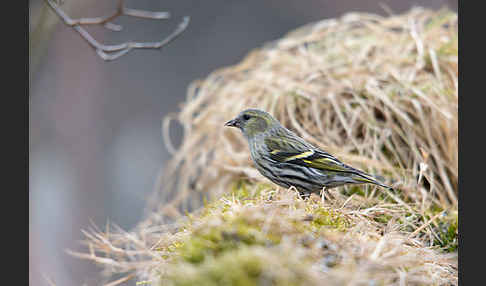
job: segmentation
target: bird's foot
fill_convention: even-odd
[[[330,192],[328,188],[325,187],[321,189],[320,194],[321,200],[321,202],[323,205],[326,199],[331,200],[335,200],[335,198]],[[327,195],[327,199],[326,197]]]
[[[299,195],[302,200],[306,200],[310,198],[311,193],[307,192],[299,192]]]
[[[326,188],[324,188],[326,187],[322,188],[320,192],[321,200],[321,202],[322,206],[325,202]]]

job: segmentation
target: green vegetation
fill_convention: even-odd
[[[179,265],[163,279],[161,285],[174,285],[178,286],[193,285],[235,285],[240,286],[263,285],[308,285],[312,280],[308,277],[303,264],[298,261],[290,259],[284,259],[279,255],[270,250],[259,247],[253,247],[243,246],[237,249],[229,250],[216,257],[205,260],[196,266],[188,264]]]
[[[458,215],[456,211],[455,214],[444,215],[444,218],[440,219],[435,228],[436,232],[437,232],[439,237],[434,240],[434,245],[440,246],[444,251],[449,252],[454,252],[458,250]]]
[[[280,236],[270,233],[262,233],[259,227],[259,223],[252,224],[243,217],[235,219],[230,219],[226,221],[221,221],[221,224],[214,226],[209,226],[204,228],[200,228],[193,232],[191,236],[187,240],[183,242],[181,247],[178,248],[179,254],[185,261],[193,263],[200,263],[204,261],[205,257],[209,256],[216,257],[228,251],[234,250],[244,246],[259,245],[269,245],[278,243]]]

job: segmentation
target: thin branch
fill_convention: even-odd
[[[155,12],[125,8],[123,4],[123,0],[119,1],[117,10],[110,15],[106,16],[91,18],[72,19],[52,0],[45,0],[53,10],[63,21],[66,25],[70,26],[75,30],[95,49],[97,53],[102,59],[107,61],[116,59],[124,55],[133,49],[159,49],[168,44],[179,36],[187,27],[191,17],[185,16],[182,21],[174,31],[169,36],[162,40],[157,42],[135,42],[131,41],[115,45],[104,45],[95,40],[81,25],[102,25],[107,28],[114,31],[119,31],[123,28],[121,26],[110,22],[118,17],[123,15],[149,19],[166,19],[170,17],[169,12]]]
[[[116,280],[104,285],[105,286],[115,286],[132,279],[137,275],[134,273],[133,273]]]

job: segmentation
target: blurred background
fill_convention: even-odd
[[[99,41],[110,45],[130,40],[143,41],[157,41],[170,34],[187,14],[192,19],[186,31],[177,39],[161,50],[134,50],[112,62],[104,62],[87,43],[71,28],[63,24],[42,0],[29,0],[29,36],[30,40],[29,73],[30,92],[29,147],[29,285],[49,285],[45,277],[60,285],[99,285],[103,282],[95,265],[69,256],[64,249],[85,250],[78,241],[84,238],[80,230],[88,228],[90,221],[103,228],[108,220],[128,230],[141,220],[146,197],[152,192],[157,175],[170,157],[163,144],[160,121],[169,112],[178,111],[179,105],[185,98],[187,88],[191,81],[204,77],[217,68],[238,63],[249,51],[275,39],[300,26],[321,19],[338,17],[347,12],[358,11],[387,15],[390,11],[399,14],[415,5],[436,9],[446,6],[457,12],[457,0],[419,0],[413,1],[391,0],[292,0],[216,0],[208,1],[186,0],[170,1],[150,0],[126,1],[125,7],[155,11],[169,11],[172,17],[168,20],[147,20],[124,16],[112,21],[125,27],[121,32],[114,32],[98,26],[85,28]],[[65,0],[62,9],[73,18],[94,17],[110,14],[117,6],[117,0],[96,1],[92,0]],[[176,145],[180,140],[180,132],[175,128],[173,136]],[[135,285],[133,280],[125,285]]]

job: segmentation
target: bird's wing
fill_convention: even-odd
[[[294,164],[308,167],[323,171],[343,172],[358,175],[358,176],[353,179],[367,183],[375,183],[376,181],[371,178],[365,173],[356,169],[346,165],[330,154],[322,150],[316,148],[308,144],[303,143],[295,139],[286,137],[285,140],[277,137],[278,138],[266,138],[265,143],[270,154],[270,158],[278,162]]]

